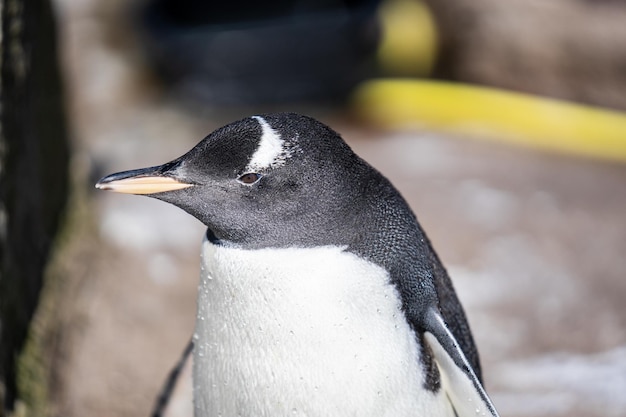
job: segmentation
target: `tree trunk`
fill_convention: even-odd
[[[0,416],[11,414],[20,395],[17,388],[17,361],[25,345],[30,323],[37,305],[43,281],[43,274],[53,238],[58,227],[68,190],[68,162],[69,154],[57,53],[55,24],[51,4],[46,0],[0,0],[2,38],[0,47],[1,59],[0,89],[1,99],[0,138],[0,400]]]

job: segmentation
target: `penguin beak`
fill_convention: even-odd
[[[103,178],[96,184],[96,188],[121,193],[146,195],[183,189],[194,186],[193,184],[182,182],[168,175],[168,171],[164,170],[164,166],[152,167],[121,172],[109,175]]]

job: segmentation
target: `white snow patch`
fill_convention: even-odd
[[[460,185],[458,192],[460,203],[464,208],[463,213],[473,222],[487,228],[492,229],[499,228],[511,222],[517,213],[519,205],[519,201],[512,193],[496,189],[487,185],[483,182],[475,179],[464,180]]]
[[[574,414],[579,415],[600,415],[614,417],[626,415],[626,346],[621,346],[607,351],[589,355],[565,353],[552,354],[516,361],[503,363],[490,373],[490,377],[499,390],[491,392],[493,397],[503,415],[532,416],[557,416]]]
[[[169,285],[175,283],[179,275],[179,268],[176,259],[166,252],[158,251],[149,256],[147,265],[149,278],[154,282],[161,285]]]

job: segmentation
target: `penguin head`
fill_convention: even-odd
[[[345,228],[354,216],[354,206],[364,194],[362,189],[371,184],[373,169],[355,155],[336,132],[312,118],[291,113],[281,113],[247,118],[229,124],[210,134],[183,156],[162,165],[117,173],[104,177],[95,186],[100,189],[126,193],[147,195],[174,204],[197,218],[207,226],[212,237],[221,241],[260,247],[301,245],[305,242],[315,240],[313,236],[336,234],[337,229]]]

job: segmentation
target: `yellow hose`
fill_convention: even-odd
[[[354,94],[354,107],[358,114],[367,120],[384,127],[394,128],[403,127],[418,127],[443,131],[472,137],[511,142],[548,150],[565,152],[626,162],[626,114],[567,102],[500,90],[453,83],[395,79],[369,81],[360,86]]]

